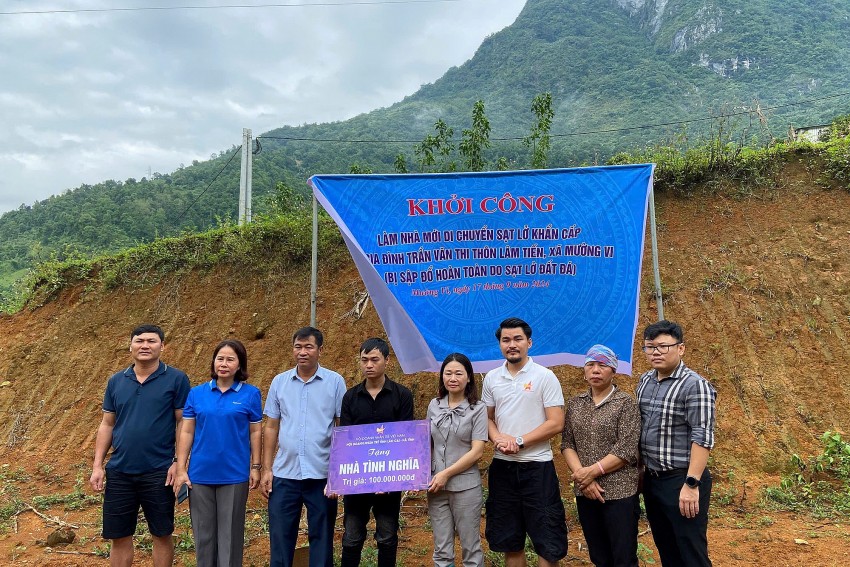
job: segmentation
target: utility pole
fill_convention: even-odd
[[[253,152],[252,131],[248,128],[243,128],[241,154],[240,186],[238,222],[239,226],[251,222],[252,212],[252,170]]]

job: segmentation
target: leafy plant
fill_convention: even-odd
[[[637,546],[637,555],[639,563],[643,566],[646,565],[654,565],[656,562],[653,556],[653,551],[647,546],[643,543],[639,542]]]
[[[549,152],[551,145],[551,141],[550,132],[554,116],[554,112],[551,93],[547,93],[537,94],[532,102],[531,109],[536,118],[536,123],[533,125],[529,134],[523,141],[526,146],[532,148],[531,165],[532,169],[544,169],[547,165]]]
[[[459,151],[464,161],[464,165],[467,171],[481,171],[485,169],[487,164],[484,155],[484,150],[488,149],[491,145],[489,137],[491,128],[490,123],[485,114],[484,109],[484,103],[481,99],[474,104],[472,118],[472,128],[463,130],[462,135],[462,139],[459,145]]]
[[[793,454],[790,460],[790,472],[784,475],[779,486],[766,488],[764,492],[767,502],[785,509],[808,511],[818,517],[829,517],[844,516],[850,512],[850,444],[842,438],[840,433],[827,431],[820,438],[823,449],[820,454],[808,457]]]

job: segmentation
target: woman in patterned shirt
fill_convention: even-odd
[[[561,449],[572,474],[578,514],[588,547],[591,561],[598,567],[638,567],[637,542],[639,510],[638,489],[638,446],[640,435],[640,414],[634,399],[628,394],[617,388],[613,380],[618,364],[617,356],[605,345],[594,345],[585,356],[584,378],[589,387],[587,391],[570,399],[567,404]]]

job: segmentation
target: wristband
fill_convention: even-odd
[[[597,460],[596,464],[599,469],[603,475],[606,474],[600,462],[598,461]]]
[[[173,457],[172,463],[176,463],[178,462],[178,458],[176,457],[177,456]]]
[[[251,469],[257,470],[261,469],[261,464],[252,464],[251,467]]]

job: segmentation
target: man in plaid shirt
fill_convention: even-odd
[[[642,419],[640,449],[642,461],[646,468],[644,479],[644,499],[647,516],[663,567],[712,566],[708,555],[707,534],[708,511],[711,488],[711,476],[706,466],[714,441],[716,391],[710,382],[683,364],[685,348],[682,327],[673,322],[664,320],[648,326],[644,332],[643,350],[652,369],[642,375],[638,383],[636,395]]]

